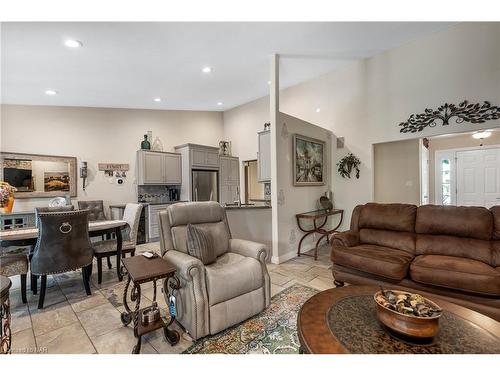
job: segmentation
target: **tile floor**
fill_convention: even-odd
[[[28,304],[22,304],[18,277],[13,278],[13,286],[11,290],[12,336],[12,352],[16,354],[31,353],[130,353],[136,342],[132,327],[123,327],[120,320],[120,313],[124,310],[122,299],[125,282],[118,282],[115,265],[110,271],[104,265],[103,283],[98,286],[96,274],[92,274],[92,296],[85,295],[80,272],[75,272],[49,277],[44,310],[37,310],[38,296],[28,291]],[[321,290],[334,287],[328,246],[323,246],[319,251],[318,261],[306,256],[292,259],[280,265],[268,264],[271,280],[271,291],[273,295],[296,283],[300,283]],[[163,338],[162,331],[158,330],[143,337],[141,353],[180,353],[192,344],[191,339],[187,334],[183,334],[179,343],[173,347]],[[145,303],[151,303],[153,291],[152,284],[143,284],[143,297]],[[137,253],[144,251],[159,251],[159,243],[139,245]],[[160,292],[157,299],[161,307],[167,306]]]

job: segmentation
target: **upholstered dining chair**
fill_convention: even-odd
[[[97,221],[106,220],[106,217],[104,211],[104,205],[102,200],[90,200],[88,201],[78,201],[78,208],[81,210],[88,210],[89,214],[89,221]]]
[[[37,207],[34,209],[35,215],[35,224],[38,228],[38,217],[40,213],[53,212],[63,212],[74,211],[74,205],[66,205],[64,206],[56,206],[52,207],[48,206],[41,207]],[[36,295],[38,287],[38,277],[30,272],[30,288],[33,294]],[[30,248],[28,256],[30,262],[33,254],[34,248]]]
[[[38,236],[37,240],[31,261],[31,273],[41,277],[41,284],[38,307],[39,309],[43,309],[47,280],[47,275],[64,273],[82,268],[82,276],[84,285],[87,295],[91,294],[89,279],[92,271],[93,249],[89,238],[88,229],[88,212],[84,210],[77,211],[55,212],[39,212],[37,217],[38,225]]]
[[[27,303],[26,291],[27,289],[28,258],[27,254],[20,253],[2,253],[0,256],[0,275],[4,276],[9,277],[20,275],[21,283],[21,294],[22,302]]]
[[[263,311],[270,303],[270,278],[267,270],[266,261],[268,250],[264,244],[240,239],[233,239],[227,221],[225,209],[218,202],[190,202],[173,204],[159,214],[160,224],[160,240],[162,257],[175,266],[180,280],[180,288],[176,297],[177,319],[195,341],[209,334],[215,334],[246,319]],[[214,247],[217,257],[215,262],[204,265],[201,260],[188,254],[187,247],[187,227],[188,223],[207,232]],[[168,296],[164,295],[168,303]]]
[[[123,259],[128,252],[131,256],[135,256],[135,252],[140,218],[143,206],[143,204],[127,203],[125,207],[124,214],[122,220],[126,221],[128,225],[122,236],[122,257]],[[102,284],[102,258],[106,257],[110,257],[117,254],[117,240],[106,240],[93,243],[95,257],[97,261],[98,275],[98,284]]]
[[[88,201],[78,201],[78,208],[81,210],[85,209],[89,211],[89,221],[102,221],[107,219],[105,213],[104,208],[104,204],[103,200],[90,200]],[[110,256],[108,256],[107,261],[108,269],[111,269],[112,267]],[[103,235],[101,240],[106,240],[106,235]]]

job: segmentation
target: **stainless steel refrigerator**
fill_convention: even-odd
[[[219,201],[218,182],[218,171],[204,170],[192,170],[192,201]]]

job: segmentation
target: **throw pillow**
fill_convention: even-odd
[[[187,224],[187,246],[188,254],[201,260],[204,265],[210,264],[216,261],[216,253],[209,233],[191,224]]]

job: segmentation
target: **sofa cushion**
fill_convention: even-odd
[[[401,280],[406,277],[410,263],[413,257],[405,251],[374,245],[365,244],[353,247],[333,246],[331,256],[332,261],[337,264],[364,272],[395,280]]]
[[[450,256],[438,255],[422,255],[415,258],[410,267],[410,275],[412,280],[421,283],[473,293],[491,296],[500,296],[500,273],[488,264],[475,260]]]
[[[382,230],[364,228],[359,231],[359,240],[361,244],[369,244],[392,248],[394,249],[403,250],[413,255],[415,251],[415,237],[414,233]]]
[[[493,217],[493,222],[494,226],[493,231],[493,239],[498,240],[500,240],[500,206],[494,206],[490,208],[490,212],[492,213]]]
[[[261,266],[258,260],[229,252],[217,258],[216,262],[206,266],[206,279],[208,296],[210,307],[218,303],[229,300],[262,287],[264,280]]]
[[[201,260],[204,265],[207,265],[215,262],[217,257],[215,251],[211,237],[209,233],[193,225],[189,224],[187,226],[187,245],[188,254]]]
[[[367,203],[362,207],[359,218],[359,228],[367,228],[387,230],[407,232],[414,232],[416,210],[416,206],[408,204],[389,204]]]
[[[476,207],[424,205],[417,208],[417,213],[415,229],[416,233],[423,234],[446,235],[460,237],[467,237],[484,240],[491,240],[493,229],[493,215],[489,210],[483,207]]]
[[[466,258],[475,260],[492,265],[491,263],[492,257],[492,249],[490,241],[468,238],[458,237],[447,235],[438,235],[418,234],[416,237],[416,255],[442,255]]]

